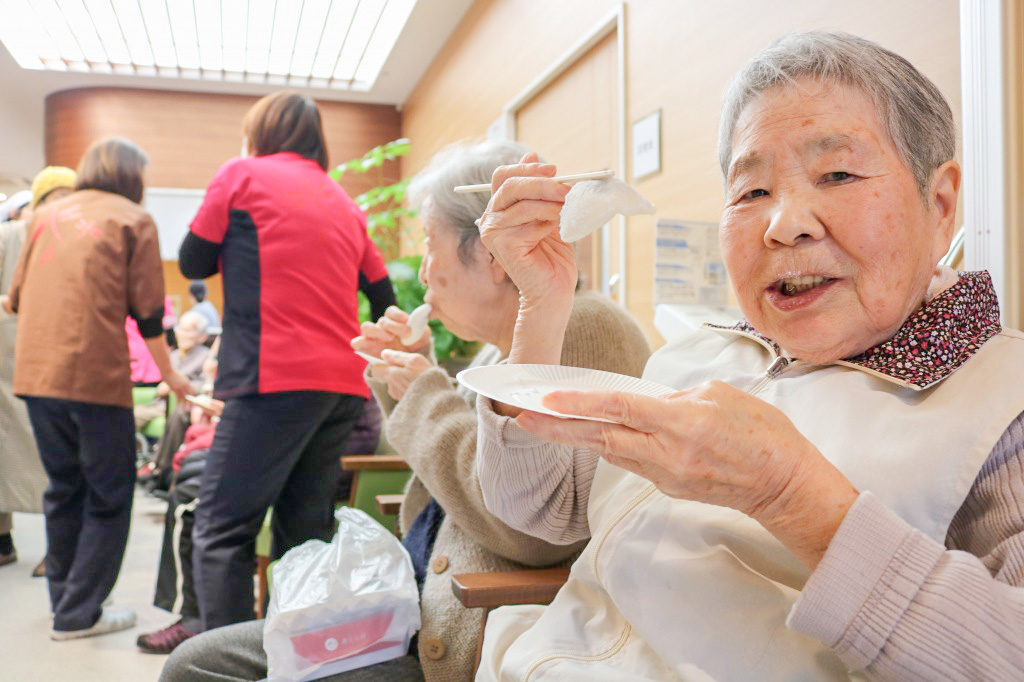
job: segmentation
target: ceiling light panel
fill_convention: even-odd
[[[418,0],[0,0],[0,40],[22,68],[222,80],[227,79],[345,89],[367,90],[373,86]]]

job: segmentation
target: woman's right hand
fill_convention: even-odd
[[[555,165],[538,163],[538,155],[531,153],[524,156],[519,164],[498,167],[492,175],[492,197],[479,223],[482,241],[516,285],[525,304],[533,305],[552,300],[571,301],[577,282],[577,269],[573,246],[560,238],[560,214],[569,187],[551,179],[556,173]]]
[[[411,331],[408,325],[409,314],[395,306],[390,306],[376,323],[367,322],[361,323],[361,335],[352,339],[351,346],[355,350],[380,358],[383,351],[387,349],[403,352],[424,353],[429,349],[432,338],[432,333],[430,327],[426,326],[423,335],[408,346],[400,340]]]
[[[510,363],[560,364],[564,336],[572,306],[578,275],[573,246],[560,238],[560,215],[569,187],[552,179],[556,171],[555,165],[538,163],[537,154],[531,153],[524,156],[519,164],[500,167],[492,174],[493,193],[487,209],[479,223],[482,241],[519,290],[520,300],[513,340],[508,359]],[[513,415],[518,412],[510,406],[495,404],[500,413]]]

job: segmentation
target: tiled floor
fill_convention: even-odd
[[[76,682],[148,682],[157,680],[165,657],[140,653],[134,644],[138,634],[154,630],[173,622],[175,617],[151,605],[162,536],[163,513],[167,504],[138,492],[135,501],[130,540],[119,578],[113,593],[114,604],[133,607],[138,615],[138,626],[128,631],[98,637],[55,643],[48,638],[50,622],[45,579],[31,578],[30,571],[43,555],[45,547],[43,515],[15,514],[13,534],[19,557],[17,564],[0,567],[0,680],[26,682],[58,680]]]

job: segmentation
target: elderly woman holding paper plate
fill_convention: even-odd
[[[341,680],[465,680],[472,675],[483,618],[481,609],[467,613],[451,592],[451,576],[456,573],[499,571],[562,564],[578,556],[582,543],[550,543],[513,530],[486,510],[475,472],[477,421],[474,395],[463,387],[457,387],[433,358],[431,334],[398,308],[391,308],[377,323],[364,323],[352,346],[371,359],[369,383],[385,415],[387,439],[414,472],[399,516],[404,541],[421,587],[422,625],[415,654],[329,678]],[[497,167],[523,159],[527,149],[512,142],[489,141],[478,144],[460,144],[438,154],[412,182],[409,194],[421,208],[426,250],[420,272],[432,314],[459,337],[484,343],[471,366],[485,368],[500,361],[510,353],[520,292],[482,244],[475,222],[487,207],[489,193],[454,194],[454,186],[488,181]],[[565,365],[591,368],[638,377],[651,351],[640,329],[624,309],[599,294],[570,291],[570,307],[559,361]],[[260,621],[211,631],[186,642],[169,658],[162,681],[258,680],[267,674]],[[538,165],[546,172],[554,173],[554,166]]]
[[[996,298],[987,273],[957,273],[935,266],[951,242],[960,180],[952,113],[937,88],[906,60],[868,41],[842,33],[810,33],[783,37],[742,68],[725,99],[719,145],[727,201],[720,225],[722,250],[745,320],[730,328],[706,327],[654,354],[644,377],[674,388],[659,398],[620,392],[557,392],[546,397],[545,407],[584,419],[559,419],[481,397],[478,472],[488,508],[511,526],[555,543],[593,536],[564,587],[549,607],[506,607],[490,614],[478,680],[797,679],[1018,679],[1024,662],[1024,463],[1024,334],[1001,327]],[[499,169],[493,177],[495,192],[482,222],[482,240],[520,289],[521,303],[509,363],[557,363],[576,274],[571,248],[557,237],[558,210],[566,188],[548,180],[550,169],[528,163]]]

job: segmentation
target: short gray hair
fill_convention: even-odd
[[[743,111],[756,97],[776,86],[791,85],[799,78],[810,78],[827,85],[845,85],[860,89],[872,98],[877,108],[879,117],[904,164],[912,172],[923,195],[928,188],[933,171],[955,156],[956,134],[953,116],[948,103],[934,83],[918,71],[909,61],[871,41],[847,33],[815,31],[785,35],[756,56],[734,77],[725,97],[719,131],[718,151],[721,170],[725,179],[732,159],[732,139],[737,121]]]
[[[479,231],[475,221],[485,212],[490,196],[489,192],[457,194],[452,191],[455,186],[490,183],[493,172],[500,166],[518,163],[524,154],[529,152],[528,148],[516,142],[500,140],[489,140],[478,143],[456,143],[437,153],[423,170],[413,178],[407,191],[409,202],[415,208],[419,209],[428,198],[432,199],[433,206],[442,221],[458,233],[458,254],[463,263],[471,262],[474,244],[479,238]]]
[[[209,324],[208,318],[207,318],[202,314],[193,310],[189,310],[181,315],[181,317],[177,320],[179,325],[189,319],[195,320],[196,331],[200,334],[205,334]]]

